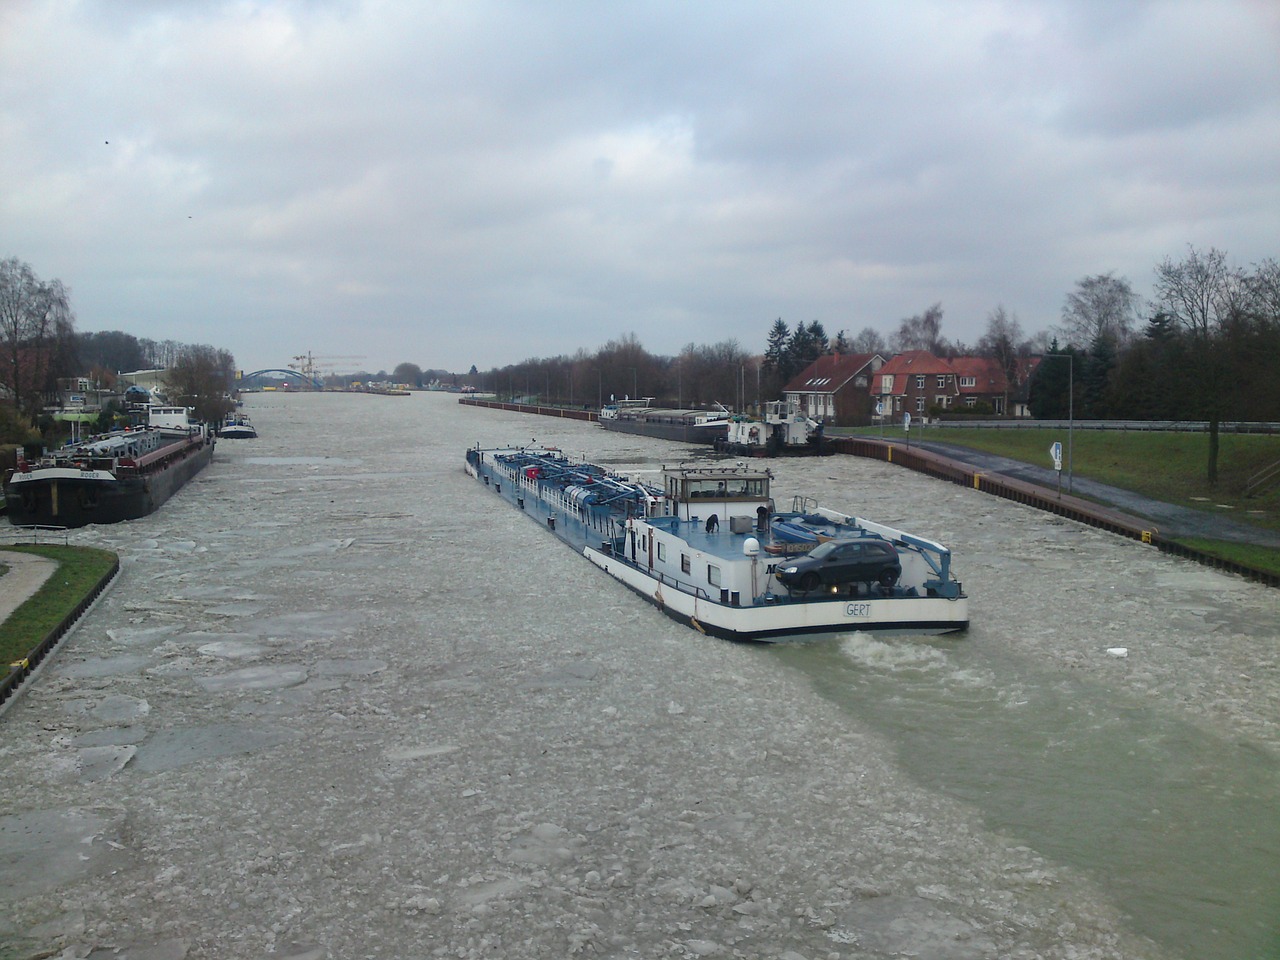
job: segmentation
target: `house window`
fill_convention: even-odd
[[[923,413],[925,409],[925,397],[916,397],[916,413]]]
[[[967,387],[971,388],[976,387],[976,377],[970,376],[965,377],[960,377],[959,382],[960,387]]]
[[[937,375],[937,387],[940,389],[945,388],[947,384],[947,379],[948,379],[946,375]]]
[[[976,404],[976,398],[972,396],[965,397],[965,405],[968,407],[974,407]]]
[[[888,374],[882,376],[882,391],[887,394],[893,392],[894,380],[894,375]]]
[[[708,584],[718,587],[721,585],[721,570],[719,566],[708,564],[707,573]]]
[[[691,572],[691,561],[689,555],[681,553],[681,572],[687,574]]]
[[[926,379],[925,375],[917,375],[916,380],[916,385],[917,389],[924,389]]]
[[[935,404],[940,407],[945,408],[948,406],[948,398],[944,395],[939,395],[935,397]]]

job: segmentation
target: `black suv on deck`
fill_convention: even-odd
[[[865,582],[875,582],[884,587],[890,587],[896,583],[901,573],[901,566],[895,547],[887,541],[872,539],[832,540],[820,544],[803,557],[780,562],[775,569],[775,576],[785,587],[811,591],[823,585]]]

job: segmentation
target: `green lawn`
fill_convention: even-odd
[[[1248,499],[1243,494],[1249,478],[1280,460],[1280,437],[1271,435],[1221,434],[1218,483],[1211,488],[1207,482],[1208,436],[1202,433],[1078,430],[1069,438],[1067,429],[967,429],[912,426],[911,438],[951,443],[1045,467],[1053,466],[1048,449],[1055,440],[1063,444],[1065,475],[1067,447],[1071,440],[1073,476],[1095,480],[1168,502],[1231,517],[1234,521],[1280,531],[1280,483]],[[1280,574],[1280,551],[1221,542],[1183,540],[1186,545],[1244,564]],[[886,440],[905,440],[901,427],[884,430]],[[869,436],[881,436],[879,428],[852,431]]]
[[[15,545],[4,549],[37,554],[57,561],[59,566],[37,592],[17,609],[0,627],[0,665],[21,659],[88,596],[118,560],[114,553],[93,548],[55,545]]]

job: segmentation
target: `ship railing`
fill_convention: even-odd
[[[624,564],[655,578],[664,586],[670,586],[682,593],[692,595],[699,599],[706,600],[710,602],[719,602],[719,598],[714,598],[700,585],[693,582],[685,582],[664,572],[651,570],[647,566],[635,562],[625,556],[617,556]]]

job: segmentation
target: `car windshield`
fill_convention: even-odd
[[[818,559],[822,559],[828,556],[836,549],[838,542],[833,540],[829,540],[824,542],[811,550],[808,556]]]

